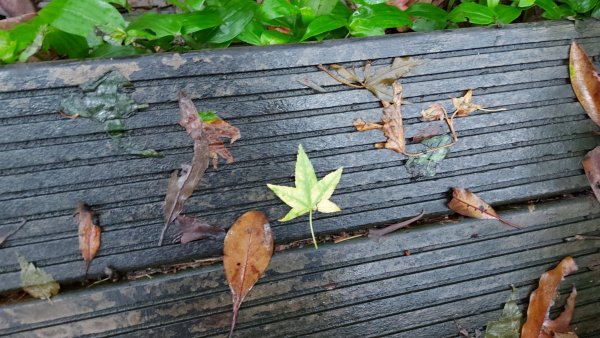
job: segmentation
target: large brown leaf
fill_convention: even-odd
[[[80,250],[85,263],[85,275],[87,275],[91,262],[96,255],[101,243],[101,228],[94,223],[94,215],[90,208],[85,203],[80,203],[77,207],[76,212],[78,219],[79,225],[78,227],[79,243]]]
[[[582,164],[587,177],[593,192],[599,202],[600,200],[600,147],[596,147],[596,148],[586,154],[582,161]]]
[[[448,203],[448,207],[452,210],[462,215],[480,219],[495,219],[504,224],[518,228],[520,227],[501,218],[492,207],[476,195],[467,189],[456,187],[453,190],[453,199]]]
[[[600,79],[592,62],[581,47],[576,42],[572,42],[570,50],[569,71],[572,87],[579,101],[588,115],[596,124],[600,126]]]
[[[558,287],[563,278],[578,269],[578,267],[572,257],[567,256],[553,269],[543,274],[540,278],[538,288],[531,293],[527,313],[527,320],[523,326],[521,333],[521,338],[535,338],[550,337],[543,332],[543,327],[545,322],[548,324],[547,320],[549,311],[554,301]],[[560,319],[557,326],[563,325],[565,319]],[[570,302],[574,308],[574,297]],[[569,321],[572,314],[572,310],[571,315],[567,314]]]
[[[273,252],[273,238],[267,217],[261,211],[249,211],[238,218],[229,230],[224,241],[224,255],[223,262],[226,276],[232,293],[233,313],[231,328],[229,336],[232,336],[235,326],[239,309],[245,297],[264,272],[268,265]]]
[[[565,309],[558,317],[553,320],[546,318],[544,321],[542,331],[543,331],[539,338],[551,338],[557,334],[555,333],[570,333],[570,323],[573,317],[576,301],[577,292],[575,287],[573,286],[572,290],[566,301]]]

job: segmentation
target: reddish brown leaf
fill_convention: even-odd
[[[539,338],[552,338],[557,333],[570,333],[570,323],[573,317],[573,313],[575,308],[577,292],[575,287],[573,286],[572,290],[566,301],[565,309],[558,317],[553,320],[546,318],[544,321],[542,329],[542,334],[540,334]]]
[[[356,120],[352,122],[357,131],[362,131],[375,130],[382,129],[383,127],[381,123],[373,122],[368,122],[361,119],[356,119]]]
[[[577,43],[573,42],[570,49],[569,71],[572,87],[579,101],[588,115],[596,124],[600,126],[600,79],[592,62],[581,47]]]
[[[78,220],[79,224],[78,229],[80,250],[85,263],[85,273],[86,277],[90,265],[100,246],[101,240],[101,228],[94,224],[94,214],[88,206],[83,203],[79,203],[76,209],[76,214],[78,214]]]
[[[406,227],[422,218],[425,213],[425,210],[422,210],[420,214],[410,219],[394,224],[388,226],[381,229],[369,229],[368,238],[378,239],[385,235],[402,228],[406,228]]]
[[[8,18],[1,20],[0,21],[0,29],[4,30],[8,30],[14,27],[20,23],[29,21],[33,19],[37,14],[38,13],[33,12],[32,13],[28,13],[13,17]]]
[[[467,189],[456,187],[453,190],[453,199],[448,203],[448,207],[452,210],[462,215],[480,219],[495,219],[504,224],[518,228],[520,227],[501,218],[492,207],[476,195]]]
[[[600,147],[596,147],[596,148],[586,154],[582,161],[582,164],[592,190],[598,201],[600,201]]]
[[[232,336],[235,326],[239,309],[245,297],[264,272],[268,265],[273,252],[273,239],[267,217],[261,211],[249,211],[236,220],[227,233],[224,242],[224,256],[223,261],[226,277],[232,293],[233,311],[233,316],[229,336]]]
[[[183,164],[180,172],[174,171],[170,177],[165,200],[164,220],[165,224],[161,233],[159,241],[159,247],[162,243],[166,232],[170,223],[173,222],[182,211],[185,201],[190,197],[202,178],[209,164],[209,142],[205,134],[204,124],[201,120],[193,103],[184,92],[180,92],[180,98],[179,102],[181,118],[179,123],[187,132],[194,141],[194,153],[191,165]]]
[[[27,222],[27,220],[23,220],[22,222],[18,224],[15,228],[10,230],[6,233],[4,234],[0,234],[0,246],[11,236],[22,228]]]
[[[209,225],[206,221],[183,215],[181,215],[176,218],[176,221],[180,229],[181,234],[180,243],[185,244],[194,241],[207,238],[212,239],[217,237],[225,232],[225,230],[219,227]]]
[[[553,269],[543,274],[540,278],[538,288],[531,293],[527,313],[527,320],[522,328],[521,334],[521,338],[534,338],[543,337],[542,328],[552,305],[555,297],[558,286],[564,277],[577,270],[577,266],[573,258],[567,256]],[[572,301],[574,302],[574,297]]]

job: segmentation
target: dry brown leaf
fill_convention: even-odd
[[[600,201],[600,147],[596,147],[591,151],[586,154],[582,161],[582,164],[592,190],[598,201]]]
[[[542,332],[538,338],[550,338],[557,333],[566,333],[570,332],[570,323],[573,317],[573,313],[575,308],[577,292],[575,287],[573,286],[572,290],[566,301],[565,309],[558,317],[553,320],[546,318],[543,323]]]
[[[356,120],[352,122],[357,131],[361,131],[376,130],[382,129],[383,127],[381,123],[373,122],[368,122],[361,119],[356,119]]]
[[[194,141],[194,153],[191,165],[183,164],[180,172],[174,171],[169,180],[165,201],[164,220],[165,224],[161,233],[158,246],[162,245],[163,240],[170,223],[173,222],[182,211],[185,201],[190,197],[202,178],[209,164],[210,159],[209,142],[205,135],[204,124],[201,120],[193,103],[184,92],[180,92],[180,98],[179,102],[181,118],[179,123],[187,132]]]
[[[452,210],[462,215],[479,219],[495,219],[504,224],[518,228],[520,227],[501,218],[492,207],[476,195],[467,189],[457,187],[453,187],[453,199],[448,203],[448,207]]]
[[[232,293],[233,315],[229,337],[232,336],[235,326],[239,309],[245,297],[266,269],[273,253],[274,242],[268,220],[264,213],[257,211],[249,211],[236,220],[227,233],[224,242],[224,256],[223,261],[226,277]]]
[[[27,220],[23,220],[22,222],[17,225],[14,229],[10,230],[5,234],[0,234],[0,246],[11,236],[22,228],[27,222]]]
[[[206,221],[188,216],[184,215],[180,215],[176,218],[176,222],[180,228],[181,236],[180,240],[181,244],[185,244],[194,241],[207,238],[212,239],[219,237],[219,235],[224,234],[225,230],[219,227],[209,225]]]
[[[397,83],[393,83],[393,98],[392,102],[382,101],[383,106],[382,129],[387,140],[384,145],[385,148],[402,154],[406,154],[405,145],[406,147],[403,121],[401,111],[402,89],[401,85]]]
[[[463,97],[457,98],[452,98],[452,103],[455,108],[455,113],[454,111],[452,118],[456,115],[460,117],[464,117],[469,115],[476,110],[480,110],[490,112],[504,111],[506,109],[500,108],[502,109],[487,109],[480,105],[472,103],[472,98],[473,94],[470,88]]]
[[[592,62],[581,47],[576,42],[572,42],[570,50],[569,69],[569,73],[572,87],[579,101],[588,115],[596,125],[600,125],[600,79]]]
[[[445,108],[442,105],[438,103],[435,103],[431,105],[425,110],[421,111],[421,121],[444,121],[446,114],[447,116]]]
[[[577,270],[577,266],[573,258],[567,256],[553,269],[543,274],[540,278],[538,288],[531,293],[527,313],[527,320],[522,328],[521,334],[521,338],[537,338],[542,337],[542,328],[555,298],[558,286],[564,277]]]
[[[85,203],[79,203],[76,209],[76,215],[78,215],[78,227],[79,245],[81,253],[85,263],[85,277],[87,275],[91,262],[96,255],[101,243],[101,229],[98,225],[94,224],[94,213]]]
[[[381,229],[369,229],[368,237],[374,239],[378,239],[385,235],[402,228],[406,228],[423,217],[425,213],[425,210],[422,210],[420,214],[410,219],[394,224],[385,227]]]
[[[578,337],[575,332],[560,333],[558,332],[554,334],[553,338],[578,338]]]
[[[0,29],[3,30],[7,30],[11,29],[20,23],[25,22],[27,22],[33,19],[37,14],[38,13],[33,12],[32,13],[28,13],[13,17],[8,18],[1,20],[0,21]]]

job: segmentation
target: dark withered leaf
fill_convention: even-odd
[[[20,274],[21,282],[21,286],[25,292],[36,298],[43,299],[48,299],[57,294],[60,289],[60,285],[48,274],[42,270],[38,268],[32,263],[28,262],[24,256],[17,255],[21,270]]]
[[[591,151],[586,154],[582,161],[582,165],[586,174],[592,190],[597,200],[600,201],[600,147],[596,147]]]
[[[179,227],[180,236],[181,236],[180,240],[181,244],[185,244],[194,241],[202,239],[220,239],[224,238],[225,230],[216,226],[212,226],[203,220],[184,215],[179,215],[176,219],[176,223]]]
[[[24,220],[15,227],[4,233],[0,234],[0,246],[11,236],[22,228],[27,222],[28,221]]]
[[[428,148],[426,149],[432,149],[437,148],[437,149],[429,152],[425,151],[422,155],[410,157],[405,164],[407,170],[412,177],[432,177],[436,175],[439,165],[445,158],[450,151],[450,147],[442,147],[452,143],[452,139],[450,135],[445,134],[436,136],[424,140],[420,143]]]
[[[488,323],[486,329],[485,338],[520,338],[520,328],[523,315],[516,302],[516,293],[514,287],[511,295],[505,304],[501,315],[499,319]]]

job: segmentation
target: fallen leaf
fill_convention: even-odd
[[[573,332],[562,333],[556,332],[553,337],[554,338],[578,338],[578,336]]]
[[[488,109],[483,107],[483,106],[472,103],[472,99],[473,93],[470,88],[463,97],[457,98],[452,98],[452,103],[455,107],[455,111],[452,116],[456,115],[460,117],[464,117],[469,115],[473,112],[479,110],[490,112],[502,111],[507,110],[503,108],[497,109]]]
[[[21,282],[21,286],[25,292],[36,298],[50,300],[50,298],[58,293],[60,289],[60,285],[48,274],[42,270],[38,268],[32,263],[28,262],[24,256],[17,255],[21,270],[20,274]]]
[[[223,263],[227,279],[232,295],[233,311],[233,315],[229,337],[231,337],[233,333],[237,319],[239,309],[244,299],[266,269],[272,256],[274,243],[271,231],[267,217],[261,211],[248,211],[236,220],[227,233],[224,242],[224,252]]]
[[[596,147],[591,151],[586,154],[582,161],[582,164],[592,190],[597,200],[600,201],[600,147]]]
[[[424,140],[420,143],[428,149],[418,156],[409,157],[405,165],[407,170],[412,177],[434,177],[440,164],[450,151],[450,147],[453,143],[452,137],[449,135],[438,135]]]
[[[406,147],[402,114],[401,113],[402,89],[401,85],[397,83],[393,83],[393,97],[392,102],[382,101],[383,106],[382,129],[387,140],[384,145],[384,147],[402,154],[406,154],[405,145]]]
[[[423,217],[425,213],[425,210],[422,210],[419,215],[407,220],[387,226],[381,229],[369,229],[368,237],[374,239],[378,239],[385,235],[395,231],[399,229],[408,227],[411,224],[417,221]]]
[[[11,29],[20,23],[31,21],[32,19],[36,17],[37,13],[33,12],[32,13],[28,13],[17,16],[4,19],[0,20],[0,29],[3,30],[7,30]]]
[[[570,330],[570,323],[573,317],[573,313],[575,308],[577,292],[575,287],[573,286],[572,290],[567,299],[564,311],[556,318],[553,320],[546,318],[543,325],[542,330],[543,331],[539,338],[551,338],[557,333],[567,333],[572,330]]]
[[[332,73],[326,66],[320,65],[317,67],[324,71],[335,80],[343,84],[356,88],[365,88],[382,101],[391,102],[394,100],[394,92],[390,85],[394,83],[397,79],[405,75],[414,67],[423,63],[423,61],[417,59],[396,57],[390,66],[382,67],[373,73],[371,70],[371,63],[367,62],[364,67],[363,72],[363,79],[360,78],[354,69],[350,69],[337,65],[330,65],[330,67],[336,74]]]
[[[81,253],[85,263],[85,275],[87,278],[87,275],[91,262],[96,255],[101,243],[101,229],[98,225],[94,224],[94,214],[88,206],[81,202],[77,207],[76,212],[78,216],[79,226],[78,224],[79,245]]]
[[[361,119],[357,119],[353,121],[353,124],[357,131],[359,131],[378,130],[383,128],[383,124],[376,122],[368,122]]]
[[[569,73],[572,87],[580,103],[593,122],[600,126],[600,78],[592,62],[585,52],[576,42],[572,42],[570,50],[569,67]]]
[[[457,187],[453,187],[453,199],[448,203],[448,207],[452,210],[462,215],[480,219],[495,219],[504,224],[517,228],[519,228],[519,226],[502,219],[491,206],[467,189]]]
[[[333,172],[328,174],[318,181],[313,167],[301,144],[299,144],[297,158],[295,168],[295,187],[282,186],[278,185],[266,184],[275,194],[279,198],[286,204],[292,208],[280,221],[283,222],[288,221],[305,214],[309,212],[309,222],[312,238],[316,250],[318,247],[312,224],[312,215],[313,211],[317,211],[325,213],[332,213],[342,211],[337,205],[329,200],[333,193],[342,175],[343,168],[340,168]]]
[[[421,121],[443,121],[446,115],[447,115],[445,109],[442,105],[438,103],[435,103],[431,105],[426,109],[422,111],[421,112]]]
[[[522,318],[522,314],[516,302],[516,294],[514,286],[511,295],[505,304],[501,316],[498,320],[489,322],[486,327],[485,338],[519,338],[520,334],[519,332]]]
[[[554,301],[558,286],[564,277],[577,270],[577,266],[573,258],[567,256],[553,269],[543,274],[540,278],[538,288],[531,293],[527,313],[527,320],[522,328],[521,334],[521,338],[533,338],[544,337],[542,334],[543,325],[548,317],[549,311]]]
[[[66,98],[61,101],[61,108],[63,116],[74,118],[79,117],[87,118],[104,124],[106,131],[111,138],[120,141],[114,143],[113,148],[122,154],[138,155],[149,157],[156,157],[161,155],[152,149],[144,150],[135,149],[131,142],[124,142],[120,140],[128,134],[123,120],[132,116],[139,110],[149,106],[146,104],[136,104],[130,95],[132,84],[118,69],[112,69],[96,79],[92,79],[80,85],[80,91]]]
[[[176,219],[176,222],[179,227],[181,234],[180,240],[181,244],[185,244],[194,241],[207,238],[210,239],[215,239],[221,236],[220,235],[225,233],[225,230],[219,227],[209,225],[206,221],[183,215],[179,215]]]
[[[0,235],[0,246],[11,236],[22,228],[27,222],[27,220],[23,220],[22,222],[17,225],[14,229],[10,230],[5,234],[4,235]]]

